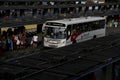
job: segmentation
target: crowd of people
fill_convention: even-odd
[[[32,42],[31,44],[28,40],[27,42],[28,38],[27,36],[26,38],[26,31],[24,27],[19,27],[21,28],[17,28],[13,30],[10,28],[6,31],[1,32],[0,35],[0,53],[3,53],[5,51],[12,51],[17,49],[21,49],[22,47],[22,49],[28,47],[30,44],[34,47],[32,48],[36,48],[38,43],[38,37],[35,33],[31,39],[31,43]]]

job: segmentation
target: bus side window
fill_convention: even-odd
[[[70,37],[71,33],[71,25],[68,25],[67,28],[67,39]]]
[[[86,30],[86,25],[87,27],[86,23],[83,23],[82,27],[82,31],[85,32]]]
[[[105,25],[105,20],[104,22],[103,20],[99,22],[99,28],[104,28],[105,27],[104,23]]]

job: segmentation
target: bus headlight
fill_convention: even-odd
[[[64,44],[65,42],[66,41],[61,42]]]
[[[44,39],[45,42],[49,42],[51,40],[48,39]]]
[[[60,44],[60,40],[58,40],[57,43]]]

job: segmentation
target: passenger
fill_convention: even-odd
[[[13,50],[13,42],[10,34],[9,36],[8,34],[7,39],[7,45],[9,50]]]
[[[62,32],[60,31],[58,34],[58,38],[61,38],[59,39],[64,38],[64,36]]]
[[[19,38],[20,36],[19,40],[20,38],[20,48],[24,48],[26,43],[26,33],[22,32],[22,34],[21,32]]]
[[[32,38],[33,44],[32,42],[33,48],[36,48],[38,45],[38,37],[36,33]]]
[[[25,30],[22,34],[23,42],[23,47],[26,47],[27,41],[26,34]]]
[[[16,46],[17,49],[21,48],[20,47],[20,41],[21,40],[17,39]]]
[[[54,33],[51,33],[51,37],[53,38],[54,37]]]
[[[23,43],[22,40],[22,33],[20,31],[19,35],[19,39],[18,44],[19,43],[19,48],[22,48]],[[19,42],[19,41],[20,41],[20,44]]]
[[[16,42],[17,40],[16,45],[17,49],[20,49],[21,47],[21,40],[22,36],[21,32],[17,32],[19,33],[16,35]]]
[[[7,46],[6,48],[7,44],[6,42],[7,42],[6,36],[6,32],[4,30],[3,33],[1,37],[1,42],[3,50],[6,50]]]
[[[56,39],[56,33],[51,33],[51,37],[55,39]]]
[[[17,45],[16,45],[18,38],[18,33],[16,28],[14,31],[14,40],[13,41],[14,45],[14,49],[17,49]]]
[[[118,27],[118,22],[115,20],[113,23],[114,27]]]
[[[71,37],[72,44],[76,43],[76,41],[77,35],[75,30],[74,29],[72,34]]]
[[[24,35],[23,37],[22,35],[20,42],[20,48],[24,48],[26,42],[25,41]]]

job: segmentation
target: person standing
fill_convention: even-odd
[[[32,42],[33,48],[36,48],[38,45],[38,37],[36,33],[32,38],[33,44]]]
[[[72,44],[76,43],[76,41],[77,35],[75,30],[74,30],[71,36],[71,38]]]

